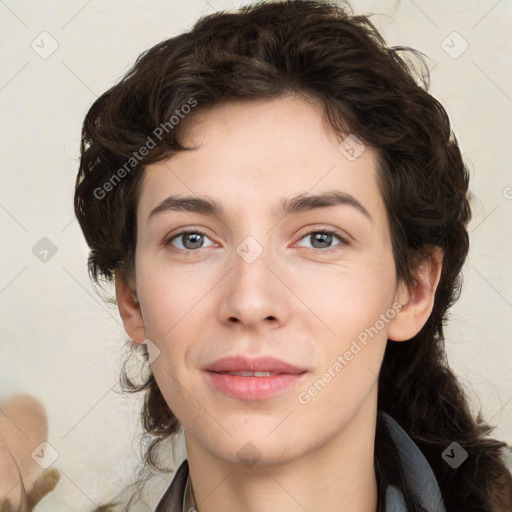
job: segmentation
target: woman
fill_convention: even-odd
[[[512,479],[499,455],[502,443],[486,437],[491,427],[471,415],[467,400],[445,359],[443,326],[448,310],[458,297],[461,269],[467,254],[470,212],[467,171],[444,109],[417,81],[401,55],[405,49],[389,49],[370,21],[324,1],[266,2],[234,13],[217,13],[198,20],[192,30],[163,42],[143,54],[123,79],[95,102],[85,118],[74,208],[91,251],[89,265],[92,277],[115,281],[117,301],[126,332],[143,352],[150,366],[141,385],[124,375],[126,389],[145,392],[143,423],[152,441],[146,453],[147,467],[159,467],[158,447],[184,428],[187,456],[154,510],[335,511],[504,511],[512,508]]]

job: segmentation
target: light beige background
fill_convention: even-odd
[[[130,476],[138,455],[138,399],[115,393],[124,336],[116,309],[103,303],[90,284],[86,270],[87,248],[73,213],[72,202],[82,119],[95,98],[119,79],[143,50],[188,28],[201,15],[247,3],[227,0],[117,1],[44,1],[0,0],[0,116],[2,187],[0,193],[0,224],[2,230],[0,292],[2,323],[0,354],[0,396],[27,391],[42,400],[49,414],[50,442],[59,455],[54,464],[63,474],[56,490],[37,507],[38,511],[86,511],[121,487]],[[471,226],[471,252],[465,268],[462,298],[453,309],[447,333],[447,346],[450,364],[460,376],[476,408],[480,407],[496,427],[495,436],[512,443],[512,276],[511,267],[512,203],[511,142],[512,94],[512,3],[508,0],[404,0],[398,1],[352,0],[356,13],[375,13],[373,21],[390,44],[413,46],[429,56],[432,79],[431,93],[445,105],[471,172],[471,188],[478,197]],[[58,251],[43,262],[34,255],[33,248],[43,236],[49,238]]]

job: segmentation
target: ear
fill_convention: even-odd
[[[117,303],[120,314],[125,330],[132,340],[137,343],[143,343],[146,338],[144,324],[140,307],[136,294],[134,290],[134,286],[129,283],[121,269],[116,269],[115,276],[115,284]]]
[[[433,246],[429,255],[421,264],[417,272],[415,281],[412,285],[407,286],[401,281],[399,284],[395,297],[395,302],[402,304],[402,308],[389,323],[388,328],[388,338],[393,341],[407,341],[416,335],[421,329],[428,319],[433,309],[435,293],[440,279],[442,266],[443,252],[441,248]]]

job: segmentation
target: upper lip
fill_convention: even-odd
[[[306,370],[271,356],[262,356],[255,358],[251,358],[241,355],[222,358],[203,367],[203,370],[214,372],[237,372],[241,371],[260,372],[265,372],[293,374],[299,374],[305,372]]]

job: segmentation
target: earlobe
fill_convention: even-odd
[[[132,340],[137,343],[143,343],[146,338],[144,324],[140,307],[135,292],[127,281],[121,269],[116,269],[115,276],[115,287],[118,307],[125,330]]]
[[[432,247],[431,253],[421,264],[416,275],[416,279],[414,283],[408,286],[404,283],[400,281],[395,297],[395,301],[401,304],[402,308],[390,322],[388,328],[388,339],[395,341],[407,341],[416,335],[421,329],[427,321],[432,311],[434,304],[435,293],[441,276],[443,252],[441,248],[437,247]]]

